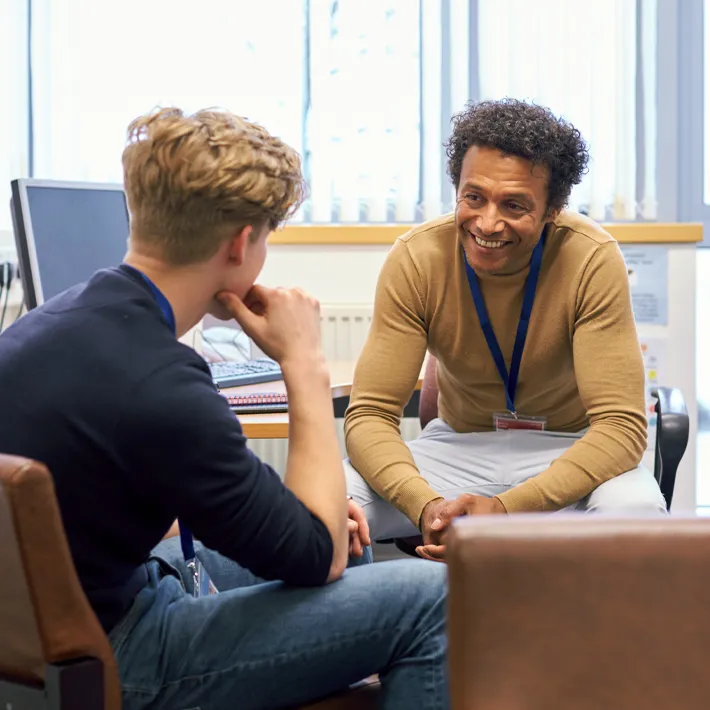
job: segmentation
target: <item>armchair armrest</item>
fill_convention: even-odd
[[[676,388],[659,387],[651,393],[657,398],[655,409],[657,416],[657,431],[655,453],[654,475],[659,484],[669,510],[671,505],[678,466],[687,447],[689,436],[689,418],[684,398],[680,390]]]

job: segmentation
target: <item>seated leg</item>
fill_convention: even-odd
[[[251,586],[265,581],[237,563],[206,547],[198,541],[194,540],[195,553],[215,586],[220,591]],[[171,566],[179,574],[187,592],[192,593],[193,585],[192,577],[185,564],[179,537],[175,536],[165,539],[152,551],[152,555]],[[366,547],[361,558],[351,557],[348,566],[352,567],[373,562],[371,547]]]
[[[659,486],[651,472],[647,469],[641,466],[635,469],[621,474],[600,485],[592,493],[577,504],[577,509],[594,512],[618,514],[637,513],[667,514],[666,503]]]
[[[166,574],[156,561],[149,562],[150,582],[138,596],[132,608],[110,635],[123,685],[125,710],[159,709],[170,710],[199,707],[221,710],[292,707],[331,694],[374,673],[380,673],[384,696],[383,707],[394,710],[422,707],[445,710],[448,706],[445,659],[446,567],[425,561],[404,560],[349,568],[340,580],[319,588],[292,588],[278,582],[258,584],[196,599],[187,594],[177,578]]]
[[[469,493],[491,497],[503,492],[545,469],[558,454],[558,450],[563,451],[575,439],[520,437],[518,432],[494,432],[459,434],[438,418],[430,423],[418,438],[407,443],[418,469],[434,490],[447,499],[454,499],[464,493]],[[368,520],[372,539],[398,538],[416,535],[420,532],[399,510],[379,497],[346,459],[345,464],[347,491],[364,510]]]
[[[421,474],[436,492],[446,499],[456,498],[464,492],[491,497],[518,485],[543,471],[581,437],[582,433],[562,434],[550,432],[494,432],[458,434],[440,420],[433,420],[419,438],[407,444]],[[636,511],[665,512],[665,502],[658,485],[650,472],[641,467],[605,482],[583,500],[569,507],[592,512],[627,512]],[[401,512],[378,496],[347,460],[345,466],[348,493],[364,508],[373,540],[416,536],[420,532]]]

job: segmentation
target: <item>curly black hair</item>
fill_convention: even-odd
[[[449,175],[455,188],[458,188],[464,156],[470,147],[474,145],[499,149],[504,154],[518,156],[540,165],[545,165],[549,170],[548,209],[561,209],[566,205],[573,186],[579,183],[586,172],[589,158],[588,146],[577,129],[565,120],[557,117],[547,108],[515,99],[506,98],[498,101],[471,102],[452,119],[453,131],[446,145]]]

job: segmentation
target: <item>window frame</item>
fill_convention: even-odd
[[[659,83],[659,135],[666,139],[660,141],[659,152],[663,154],[663,165],[659,159],[659,195],[667,197],[667,219],[675,221],[696,221],[704,224],[704,241],[698,247],[710,247],[710,205],[704,204],[704,146],[705,142],[704,127],[704,0],[659,0],[659,70],[663,66],[663,81]]]

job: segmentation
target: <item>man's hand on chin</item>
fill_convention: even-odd
[[[451,524],[456,517],[468,515],[506,514],[507,511],[499,499],[469,494],[463,494],[454,500],[446,501],[439,499],[432,501],[425,507],[421,517],[420,525],[422,530],[424,545],[417,547],[416,552],[422,558],[441,562],[445,561],[445,539]]]

